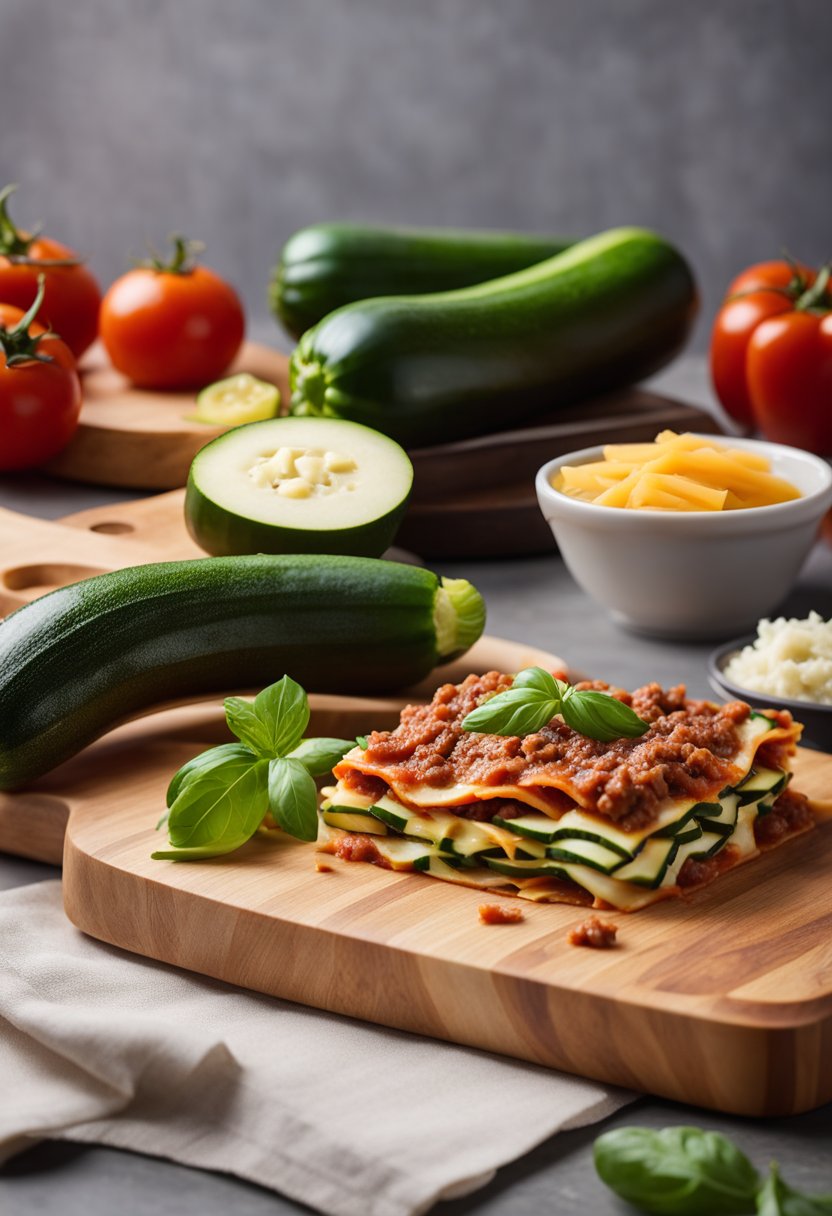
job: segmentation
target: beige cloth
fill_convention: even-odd
[[[127,954],[84,937],[63,916],[59,883],[47,882],[0,894],[0,1161],[45,1137],[101,1143],[238,1175],[334,1216],[404,1216],[425,1211],[438,1199],[485,1184],[498,1166],[518,1157],[555,1132],[600,1120],[631,1098],[626,1092],[479,1052],[357,1022],[261,996]]]

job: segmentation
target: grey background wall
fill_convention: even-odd
[[[180,228],[208,243],[209,261],[236,281],[253,316],[265,316],[265,284],[280,243],[298,226],[330,218],[499,227],[581,234],[632,222],[658,228],[679,243],[696,265],[705,297],[698,346],[728,278],[745,263],[788,249],[810,261],[832,257],[832,146],[832,5],[826,0],[358,0],[0,0],[0,179],[22,183],[13,213],[21,223],[44,220],[48,231],[89,253],[95,270],[108,282],[149,239]]]

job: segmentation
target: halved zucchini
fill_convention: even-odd
[[[199,450],[191,466],[186,494],[185,519],[192,538],[213,556],[258,553],[323,553],[378,557],[391,545],[412,489],[413,470],[408,456],[396,442],[363,425],[336,419],[312,418],[273,418],[232,429]]]

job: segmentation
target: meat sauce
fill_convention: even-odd
[[[596,949],[608,949],[614,947],[616,943],[617,926],[596,916],[589,916],[588,918],[569,932],[567,940],[570,945],[590,947]]]
[[[510,905],[490,904],[479,905],[478,913],[481,922],[488,925],[521,923],[525,918],[522,909]]]
[[[687,699],[682,685],[666,690],[652,682],[629,693],[600,681],[578,683],[575,687],[609,692],[649,723],[649,730],[640,738],[601,742],[579,734],[556,717],[539,731],[521,738],[467,732],[462,727],[463,718],[486,699],[511,687],[512,676],[491,672],[481,677],[469,676],[461,685],[443,684],[428,705],[405,707],[396,730],[371,733],[364,758],[369,765],[383,767],[388,780],[402,787],[404,798],[408,784],[447,787],[456,783],[492,786],[519,784],[536,787],[536,793],[549,793],[535,782],[554,766],[574,790],[581,805],[613,820],[627,831],[649,826],[662,803],[673,798],[701,800],[736,777],[734,759],[742,746],[738,728],[749,718],[750,708],[741,701],[719,706],[705,700]],[[773,741],[760,748],[760,762],[779,767],[794,746],[791,740]],[[487,801],[453,809],[472,818],[491,818],[498,810]],[[334,774],[348,783],[378,781],[340,765]],[[574,803],[559,791],[550,790],[554,814]],[[779,725],[791,725],[790,714],[778,713]]]

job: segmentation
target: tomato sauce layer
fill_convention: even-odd
[[[429,705],[405,707],[396,730],[371,733],[359,766],[401,789],[405,798],[407,785],[441,788],[462,785],[481,787],[487,805],[487,787],[519,785],[526,787],[559,785],[583,808],[605,816],[631,831],[649,825],[668,799],[711,799],[738,775],[734,761],[743,745],[738,728],[749,718],[750,708],[742,701],[721,705],[686,697],[683,685],[666,690],[652,682],[629,693],[600,681],[578,683],[576,687],[609,692],[650,724],[647,733],[639,738],[603,742],[585,737],[556,717],[540,730],[521,738],[464,731],[461,721],[484,700],[511,687],[513,676],[492,672],[481,677],[470,676],[461,684],[440,686]],[[795,747],[791,739],[780,746],[769,745],[768,763],[781,763]],[[344,763],[333,771],[346,779],[353,765]],[[782,713],[778,725],[789,726],[791,717]]]

